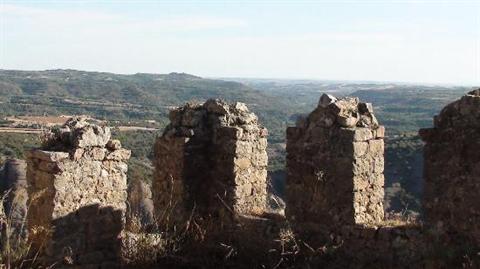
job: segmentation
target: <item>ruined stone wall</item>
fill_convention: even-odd
[[[398,224],[393,226],[389,225],[378,226],[352,225],[346,225],[339,227],[333,231],[320,231],[326,234],[321,236],[317,233],[312,233],[311,236],[302,238],[302,241],[311,248],[318,251],[317,255],[312,254],[304,265],[296,265],[295,268],[410,268],[452,268],[444,266],[426,266],[429,262],[427,257],[431,255],[429,246],[426,243],[421,226],[408,224]]]
[[[122,148],[118,140],[110,140],[110,128],[96,126],[79,119],[71,119],[60,129],[50,135],[43,148],[30,151],[27,155],[27,172],[29,203],[27,222],[33,242],[36,247],[45,246],[43,257],[46,263],[55,262],[85,266],[89,264],[97,264],[117,260],[120,244],[118,237],[124,225],[127,194],[127,181],[126,177],[127,167],[126,161],[130,158],[130,151]]]
[[[371,104],[359,102],[358,98],[346,98],[338,100],[332,96],[324,94],[321,98],[317,108],[305,118],[299,119],[296,126],[287,128],[287,168],[286,191],[286,216],[295,222],[298,227],[305,228],[309,226],[319,230],[322,225],[331,226],[350,224],[363,224],[379,222],[384,218],[383,200],[384,196],[384,177],[383,173],[384,165],[384,127],[379,125],[373,113],[373,109]]]
[[[256,259],[272,254],[276,244],[281,243],[281,259],[301,253],[294,267],[343,268],[450,268],[441,255],[448,252],[447,262],[453,257],[455,265],[470,257],[461,244],[458,252],[451,244],[437,244],[436,238],[417,223],[384,223],[384,127],[377,122],[371,104],[361,102],[356,98],[337,99],[329,95],[323,95],[314,111],[287,130],[287,149],[286,222],[282,215],[264,214],[266,203],[267,131],[258,124],[257,117],[242,103],[228,104],[218,100],[209,100],[203,104],[189,104],[171,111],[170,123],[155,144],[155,175],[152,193],[157,219],[171,218],[184,221],[193,213],[206,219],[210,226],[202,226],[217,251],[221,241],[238,247],[238,251],[251,250],[245,257]],[[31,151],[28,155],[28,190],[30,207],[28,217],[30,236],[36,246],[45,245],[44,256],[49,263],[56,262],[76,265],[80,268],[109,264],[116,268],[121,245],[119,235],[124,226],[127,194],[126,175],[130,152],[122,148],[119,142],[111,139],[109,129],[96,126],[74,118],[61,129],[54,132],[41,149]],[[480,89],[447,106],[436,118],[434,128],[422,130],[421,135],[425,142],[425,208],[426,224],[458,240],[458,234],[480,242],[478,194],[480,187]],[[147,187],[139,181],[131,184],[130,204],[146,224],[153,220]],[[219,225],[218,219],[230,221],[232,216],[236,219],[235,225],[227,227]],[[198,249],[204,249],[208,239],[202,239]],[[305,231],[314,231],[308,237],[302,236]],[[286,244],[292,244],[292,252],[285,249]],[[152,234],[156,241],[164,235]],[[297,234],[289,234],[291,226]],[[276,258],[274,266],[280,265]]]
[[[463,236],[474,240],[480,246],[480,204],[479,200],[480,186],[480,88],[467,94],[460,99],[446,106],[434,120],[434,127],[429,129],[421,129],[420,134],[425,143],[424,154],[424,178],[425,182],[424,197],[424,212],[426,224],[440,232],[447,232],[452,238]]]
[[[204,216],[220,217],[241,214],[251,214],[262,213],[266,207],[267,171],[266,137],[268,132],[258,124],[256,116],[242,103],[228,104],[222,101],[212,99],[202,104],[187,104],[170,112],[170,123],[166,128],[162,136],[158,137],[155,147],[155,163],[156,169],[153,187],[153,195],[157,219],[162,219],[169,215],[177,217],[189,215],[193,209]]]

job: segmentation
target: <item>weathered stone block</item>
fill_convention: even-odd
[[[368,128],[363,128],[361,127],[354,130],[354,141],[368,141],[374,138],[372,133],[372,129]]]
[[[74,131],[73,135],[71,135],[71,140],[72,138],[73,145],[79,148],[92,147],[103,147],[107,144],[110,139],[111,135],[110,129],[107,127],[103,128],[95,125],[90,125],[86,124],[78,128],[76,127],[71,127]]]
[[[34,151],[30,151],[27,153],[27,157],[29,157],[45,161],[52,162],[56,162],[69,158],[69,154],[66,152],[55,152],[40,150],[36,150]]]

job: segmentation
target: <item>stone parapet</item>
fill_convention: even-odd
[[[426,225],[441,233],[448,235],[453,238],[462,237],[473,240],[476,244],[480,246],[480,205],[478,195],[480,191],[480,88],[470,92],[456,101],[446,106],[434,120],[434,127],[420,130],[420,135],[425,142],[424,155],[424,211]]]
[[[266,204],[267,176],[267,156],[266,152],[267,140],[267,130],[258,124],[256,115],[250,112],[244,103],[229,104],[219,100],[212,99],[202,104],[187,104],[170,112],[170,123],[166,128],[162,136],[158,137],[155,146],[155,163],[156,169],[153,187],[153,196],[157,219],[164,219],[168,216],[183,217],[190,215],[193,210],[201,215],[226,219],[236,215],[247,214],[261,214],[265,209]]]
[[[287,128],[287,152],[286,211],[287,217],[299,227],[310,226],[314,229],[318,229],[322,226],[327,226],[374,223],[383,221],[384,215],[383,203],[384,195],[384,140],[385,131],[384,127],[379,125],[374,115],[371,104],[359,102],[358,98],[346,98],[338,100],[332,96],[324,94],[320,99],[319,105],[308,117],[299,119],[295,127]]]
[[[52,132],[41,149],[35,149],[27,153],[27,172],[29,203],[27,222],[33,242],[36,247],[44,247],[43,257],[46,263],[56,262],[68,265],[81,265],[98,264],[117,260],[120,246],[119,235],[124,226],[127,194],[127,162],[130,157],[130,151],[122,148],[119,141],[110,139],[110,131],[108,127],[101,127],[90,124],[80,119],[71,119],[60,129]]]

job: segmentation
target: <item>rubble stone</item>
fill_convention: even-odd
[[[168,214],[180,218],[190,214],[193,209],[201,215],[221,218],[233,215],[262,213],[266,206],[266,200],[267,156],[266,152],[267,140],[267,130],[258,124],[256,115],[250,112],[244,103],[229,104],[219,100],[211,99],[202,104],[188,103],[182,107],[170,111],[170,123],[166,128],[162,136],[158,137],[155,146],[155,179],[153,183],[153,197],[157,219],[161,219]]]
[[[28,229],[37,236],[32,236],[33,245],[37,247],[44,245],[45,249],[44,261],[48,264],[68,260],[70,265],[78,265],[83,266],[117,260],[121,244],[118,237],[125,223],[125,216],[127,193],[126,162],[130,156],[130,151],[123,149],[118,141],[110,141],[110,131],[108,127],[100,127],[89,123],[81,119],[74,118],[70,120],[59,130],[54,131],[46,142],[43,148],[31,150],[27,154],[27,174],[29,203],[30,207],[27,218]],[[41,236],[37,235],[40,230],[51,231]]]
[[[383,201],[384,197],[384,177],[383,173],[384,161],[384,127],[380,126],[375,118],[372,105],[359,102],[358,98],[348,98],[338,99],[329,95],[322,95],[317,108],[299,125],[287,128],[287,169],[286,192],[286,216],[295,223],[298,229],[310,225],[319,229],[323,225],[329,226],[374,223],[381,222],[384,217]]]

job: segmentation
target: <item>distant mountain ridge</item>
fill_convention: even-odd
[[[258,100],[256,96],[264,94],[241,83],[214,79],[205,79],[194,75],[183,73],[155,74],[140,73],[129,75],[116,74],[103,72],[93,72],[63,69],[56,70],[34,71],[0,70],[0,96],[5,97],[24,95],[50,97],[57,97],[73,99],[91,99],[102,101],[156,105],[163,105],[174,104],[188,100],[202,100],[210,98],[223,98],[229,100],[237,100],[248,102]]]

